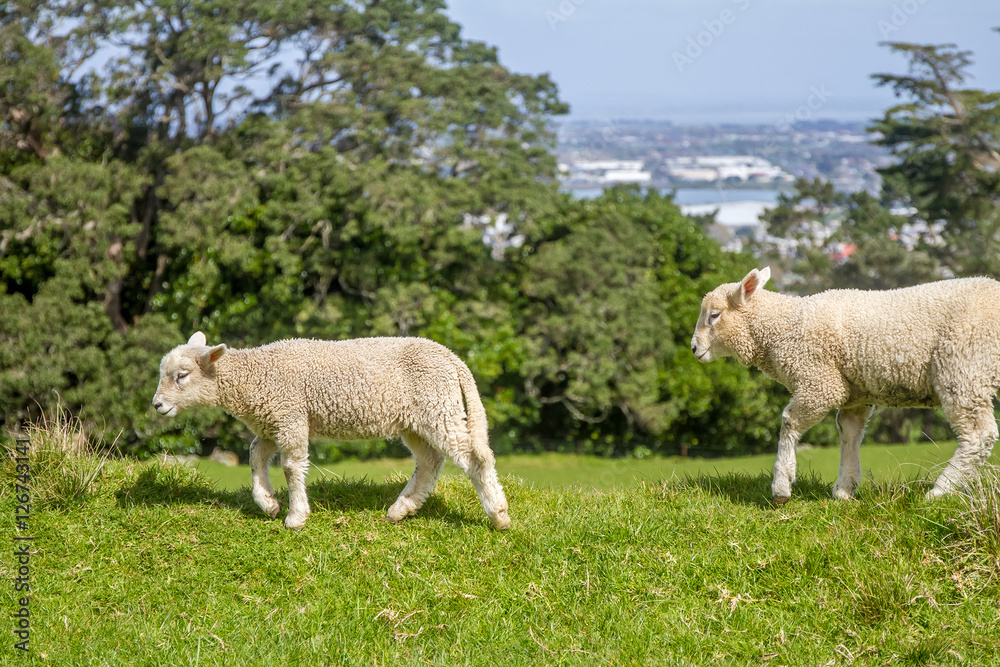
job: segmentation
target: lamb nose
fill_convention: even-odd
[[[691,346],[692,353],[697,354],[697,346],[693,344]]]
[[[152,399],[152,404],[154,408],[159,408],[162,404],[162,400],[158,397],[154,397],[153,401]]]

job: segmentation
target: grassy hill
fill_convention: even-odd
[[[968,495],[926,504],[927,482],[882,481],[863,486],[857,502],[834,503],[819,474],[807,474],[796,486],[793,502],[778,509],[768,505],[769,474],[734,472],[642,482],[608,491],[585,488],[546,488],[505,475],[514,526],[505,534],[491,530],[467,479],[447,475],[418,516],[392,526],[382,516],[406,479],[399,474],[386,480],[330,478],[309,485],[313,513],[302,532],[293,533],[259,513],[246,488],[222,490],[193,468],[101,459],[35,443],[29,529],[34,538],[31,560],[31,651],[35,663],[57,665],[124,664],[272,665],[303,664],[639,664],[896,665],[1000,663],[996,629],[1000,620],[1000,504],[996,475]],[[15,468],[8,459],[1,474],[0,501],[7,526],[15,527]],[[9,547],[0,559],[0,576],[12,581],[18,567]],[[0,598],[9,628],[18,597],[9,585]],[[7,628],[0,658],[8,664],[21,657]]]

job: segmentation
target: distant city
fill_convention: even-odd
[[[685,214],[696,216],[714,216],[713,235],[732,249],[738,249],[744,239],[764,233],[758,217],[776,204],[779,193],[791,191],[796,178],[828,180],[841,192],[879,192],[882,183],[876,170],[892,161],[887,151],[871,144],[865,123],[828,121],[803,122],[792,125],[677,125],[662,121],[568,121],[558,128],[559,169],[563,188],[583,197],[593,196],[611,185],[630,183],[670,191]]]
[[[879,191],[880,181],[876,169],[889,163],[890,157],[884,149],[870,144],[864,123],[821,121],[782,125],[677,125],[663,121],[572,121],[561,124],[558,130],[558,151],[563,184],[568,189],[589,189],[630,182],[660,188],[789,188],[795,178],[824,178],[841,191]]]

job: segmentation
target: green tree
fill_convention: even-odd
[[[510,320],[511,283],[507,275],[521,255],[494,261],[478,230],[461,225],[466,215],[505,215],[527,233],[554,203],[556,185],[550,118],[565,111],[549,78],[513,74],[500,65],[495,49],[463,39],[439,0],[375,0],[355,3],[97,3],[8,3],[1,12],[0,101],[0,338],[5,343],[0,374],[1,419],[12,423],[58,402],[84,417],[90,429],[125,430],[125,442],[138,447],[196,446],[192,432],[231,438],[218,415],[167,422],[151,415],[146,404],[155,384],[157,357],[197,328],[237,346],[292,335],[332,337],[381,333],[431,335],[457,348],[488,388],[497,381],[494,415],[518,414],[507,377],[520,354]],[[112,48],[115,56],[106,68],[88,69],[88,58]],[[128,381],[107,371],[111,367],[130,374]],[[277,83],[270,91],[259,88],[269,78]]]
[[[699,364],[690,352],[690,337],[699,313],[702,295],[723,282],[735,281],[753,265],[753,258],[725,253],[699,224],[683,216],[669,197],[620,186],[593,200],[566,200],[547,237],[537,242],[537,252],[529,259],[522,281],[526,303],[523,318],[525,344],[528,351],[522,366],[527,399],[539,407],[539,423],[532,433],[536,446],[611,454],[639,451],[712,455],[762,450],[772,446],[783,403],[778,385],[738,364]]]
[[[883,73],[872,75],[878,85],[890,87],[903,102],[890,108],[870,128],[881,135],[875,142],[889,148],[898,162],[880,170],[887,183],[905,204],[916,208],[922,221],[942,224],[944,243],[931,249],[937,259],[954,275],[997,274],[1000,266],[1000,93],[962,87],[968,77],[967,68],[972,63],[971,52],[957,49],[954,44],[920,45],[889,42],[887,47],[909,60],[909,72],[903,75]]]

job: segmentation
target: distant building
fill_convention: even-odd
[[[650,181],[652,177],[651,172],[638,170],[631,170],[620,169],[605,171],[603,176],[604,180],[610,183],[644,183]]]
[[[673,179],[691,182],[704,182],[709,183],[719,180],[718,170],[711,168],[694,168],[675,167],[667,169],[669,176]]]
[[[664,160],[663,169],[671,180],[687,182],[730,182],[734,181],[760,183],[791,183],[795,178],[764,158],[747,155],[735,156],[689,156],[668,158]]]
[[[728,230],[740,245],[746,239],[752,238],[764,229],[759,217],[768,210],[775,207],[776,203],[757,201],[735,201],[718,203],[683,205],[679,207],[682,213],[689,216],[701,216],[714,215],[716,224]]]
[[[857,249],[857,244],[853,243],[837,243],[831,250],[829,257],[836,264],[842,264],[847,261],[850,257]]]
[[[610,185],[626,183],[637,183],[646,184],[652,181],[652,172],[643,170],[644,164],[642,160],[594,160],[590,161],[574,161],[558,165],[563,176],[565,184],[571,187],[602,187]]]
[[[707,226],[708,235],[720,243],[724,249],[733,252],[740,252],[745,244],[751,239],[766,236],[766,227],[760,220],[760,216],[777,205],[773,202],[753,201],[736,201],[729,202],[683,205],[678,206],[683,214],[697,217],[714,215],[714,224]]]
[[[575,171],[586,172],[600,172],[620,170],[633,171],[638,171],[642,169],[644,164],[642,160],[595,160],[593,161],[576,161],[571,163],[571,169]]]

